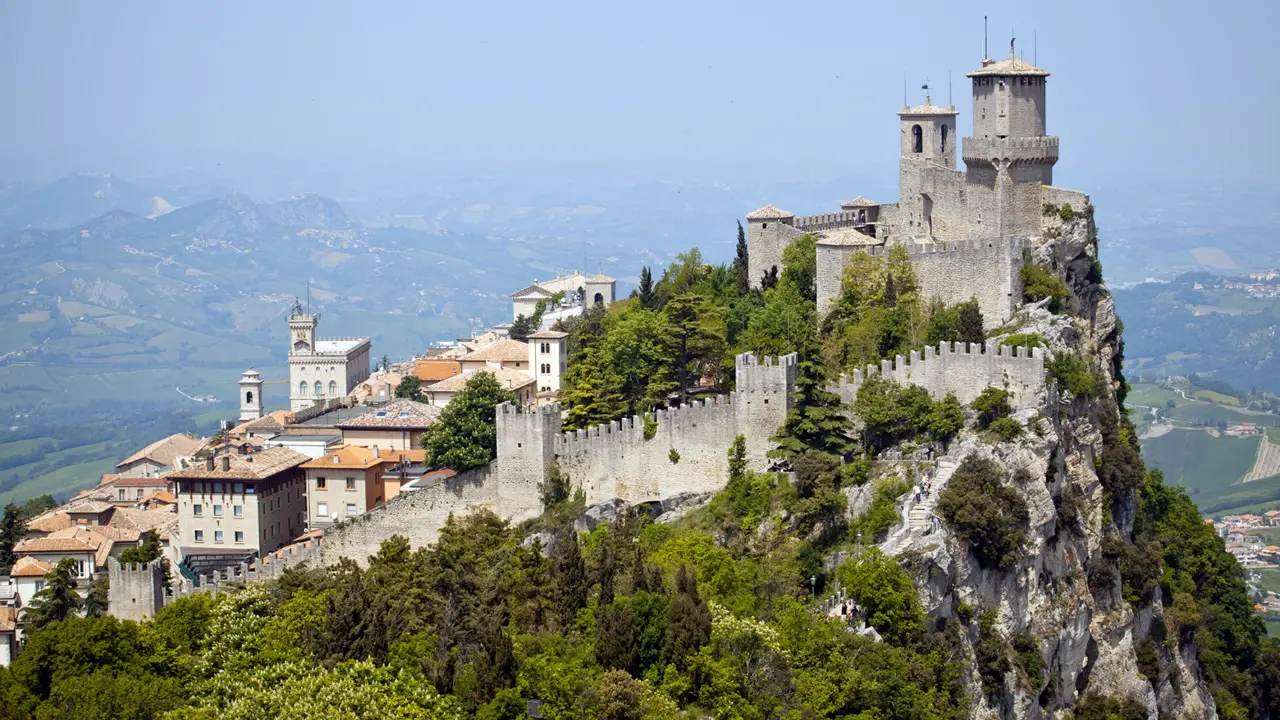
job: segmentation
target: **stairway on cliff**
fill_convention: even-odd
[[[882,547],[883,551],[888,554],[896,554],[908,548],[914,539],[931,534],[936,528],[937,519],[935,513],[938,496],[959,465],[955,460],[944,458],[939,460],[935,471],[926,480],[929,484],[929,492],[927,496],[922,493],[919,501],[916,501],[914,493],[908,494],[902,507],[902,525],[890,535]],[[923,481],[919,487],[925,486]]]

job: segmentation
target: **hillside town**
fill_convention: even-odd
[[[201,577],[312,541],[333,524],[360,516],[401,494],[428,487],[456,474],[450,469],[429,467],[421,440],[443,410],[477,373],[488,372],[526,407],[556,403],[567,361],[566,333],[550,329],[559,320],[581,314],[592,305],[609,306],[616,298],[616,280],[603,275],[588,276],[575,271],[554,279],[534,283],[512,294],[513,320],[471,337],[438,344],[407,360],[369,369],[369,339],[317,337],[319,318],[295,302],[289,317],[290,410],[264,407],[264,377],[255,369],[246,370],[238,380],[240,407],[237,419],[216,436],[201,439],[182,433],[159,439],[120,461],[97,485],[25,521],[23,538],[13,546],[13,566],[0,569],[0,665],[8,665],[23,643],[24,610],[45,587],[47,577],[64,559],[75,561],[74,591],[85,599],[106,583],[113,565],[158,561],[165,567],[170,591],[183,581],[197,586]],[[112,614],[142,620],[148,614],[112,607]],[[523,340],[511,335],[523,326]]]

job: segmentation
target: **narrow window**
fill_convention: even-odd
[[[299,386],[299,396],[306,396],[308,388],[306,381],[300,381]]]
[[[193,516],[198,517],[202,517],[202,504],[193,504]]]
[[[236,543],[244,543],[244,531],[235,531],[234,535],[234,539]]]
[[[198,529],[194,531],[194,541],[201,544],[204,540],[204,534],[203,530],[198,530]]]
[[[220,530],[215,530],[215,537],[214,539],[215,543],[222,543],[224,540],[224,531]]]
[[[348,477],[345,479],[346,483],[346,490],[355,490],[356,488],[355,481],[355,477]]]
[[[317,397],[322,396],[323,392],[321,382],[317,380],[314,383],[314,392]]]
[[[246,401],[245,399],[246,404],[253,404],[253,394],[251,390],[246,393]]]
[[[914,125],[912,129],[913,139],[913,153],[923,153],[923,133],[920,125]]]
[[[337,395],[337,385],[336,381],[331,380],[329,383],[329,393],[332,397]]]
[[[940,128],[941,147],[940,145],[941,152],[945,153],[946,151],[948,135],[948,126],[944,124]]]

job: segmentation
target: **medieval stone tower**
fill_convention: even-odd
[[[885,254],[890,247],[903,246],[912,255],[924,295],[953,303],[977,297],[989,328],[1006,320],[1021,302],[1020,268],[1023,248],[1042,231],[1044,205],[1062,191],[1051,187],[1053,166],[1059,157],[1058,137],[1046,135],[1046,83],[1049,73],[1015,57],[1011,44],[1010,57],[999,62],[984,58],[980,68],[966,74],[972,81],[973,133],[959,140],[956,107],[935,105],[926,93],[924,104],[899,110],[899,202],[884,205],[860,196],[842,203],[839,212],[799,216],[770,204],[747,215],[750,281],[758,287],[764,275],[781,266],[784,247],[803,234],[812,234],[816,241],[818,310],[823,313],[838,294],[846,260],[854,253]],[[957,141],[966,169],[956,169]]]

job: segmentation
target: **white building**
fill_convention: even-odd
[[[298,412],[332,399],[344,397],[370,376],[370,339],[355,337],[317,338],[316,333],[319,317],[303,311],[300,305],[296,302],[288,319],[291,339],[289,354],[290,374],[290,411]]]
[[[537,386],[537,393],[559,394],[561,386],[561,379],[567,367],[567,343],[568,333],[557,331],[545,330],[530,335],[528,339],[529,365]]]
[[[553,318],[569,314],[578,315],[589,304],[611,305],[616,299],[616,279],[602,274],[587,276],[575,270],[570,274],[546,281],[535,281],[529,286],[511,295],[513,303],[513,321],[521,315],[532,317],[540,300],[548,302],[557,293],[563,293],[565,300],[559,308],[548,307],[543,324],[548,327]],[[576,297],[581,290],[581,298]]]

